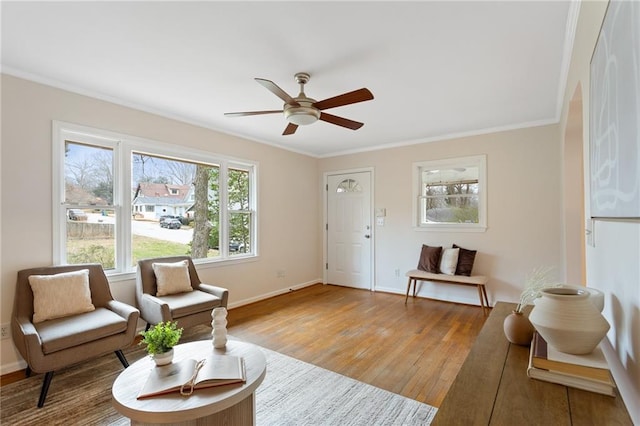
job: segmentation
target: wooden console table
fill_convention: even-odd
[[[504,318],[515,308],[515,304],[498,302],[492,311],[438,411],[432,425],[614,425],[633,425],[619,393],[616,398],[528,378],[527,372],[529,348],[512,344],[504,337],[503,326]]]

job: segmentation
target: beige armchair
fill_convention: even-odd
[[[18,350],[27,363],[26,373],[27,377],[33,372],[45,374],[37,407],[43,407],[54,371],[89,359],[101,356],[110,352],[115,352],[124,367],[129,367],[122,350],[133,343],[140,311],[130,305],[114,300],[110,290],[108,281],[100,264],[83,264],[81,265],[55,266],[27,269],[18,272],[11,323],[13,340]],[[62,279],[70,275],[76,276],[80,274],[81,297],[76,297],[78,286],[73,291]],[[60,313],[60,309],[67,305],[78,305],[83,298],[86,306],[80,306],[87,312],[67,314]],[[47,312],[54,318],[42,318],[47,309],[55,312]],[[87,274],[83,272],[71,273],[88,269],[88,290],[87,287]],[[61,288],[67,292],[61,293]],[[75,306],[68,309],[77,309]]]
[[[136,292],[137,303],[141,313],[141,318],[147,322],[147,328],[160,322],[175,321],[182,327],[189,327],[199,324],[211,324],[212,319],[211,314],[212,310],[217,307],[227,307],[228,299],[228,289],[201,282],[191,258],[187,256],[173,256],[140,260],[137,269]],[[169,294],[159,290],[157,271],[158,265],[154,271],[154,264],[168,265],[186,261],[185,271],[183,275],[185,282],[181,284],[177,283],[169,283],[175,290]],[[176,275],[167,275],[168,279],[174,279]]]

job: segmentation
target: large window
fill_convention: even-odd
[[[234,160],[212,154],[58,122],[54,122],[54,173],[53,180],[54,202],[54,257],[57,264],[100,263],[108,273],[132,272],[141,258],[188,254],[198,261],[221,261],[256,256],[256,165],[250,162]]]
[[[482,231],[486,229],[486,156],[474,156],[461,158],[420,162],[413,164],[414,186],[414,203],[415,225],[419,228],[434,230],[459,230]]]

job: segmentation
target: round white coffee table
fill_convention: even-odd
[[[244,357],[247,379],[244,385],[230,385],[196,390],[190,397],[182,397],[179,392],[138,400],[137,395],[145,382],[151,369],[156,367],[151,357],[146,357],[132,364],[117,377],[112,388],[113,404],[117,411],[131,419],[132,425],[172,423],[178,425],[255,425],[255,407],[254,392],[264,379],[266,372],[266,358],[259,348],[249,343],[229,339],[224,349],[214,349],[211,340],[206,340],[181,344],[174,347],[174,362],[187,358],[201,359],[212,353],[239,356]]]

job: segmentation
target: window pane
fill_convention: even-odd
[[[75,209],[66,208],[67,223],[66,256],[68,264],[93,263],[101,263],[104,269],[115,269],[115,211],[111,209]]]
[[[361,192],[362,188],[356,180],[352,179],[345,179],[338,185],[336,191],[337,193],[348,192]]]
[[[64,194],[65,204],[91,206],[113,206],[113,153],[112,149],[65,141],[65,164],[64,168],[65,178],[65,185]]]
[[[249,192],[249,173],[247,170],[229,169],[228,174],[228,206],[229,210],[242,211],[248,211],[250,206]]]
[[[478,211],[479,197],[476,195],[468,196],[423,197],[421,200],[422,223],[478,223]]]
[[[133,181],[135,188],[132,203],[132,261],[134,265],[140,259],[152,257],[179,255],[191,255],[194,259],[218,256],[218,228],[217,201],[219,167],[139,153],[133,153],[132,158]]]
[[[251,214],[247,212],[230,212],[229,217],[229,251],[230,255],[249,253],[252,251],[250,238],[251,220]]]

